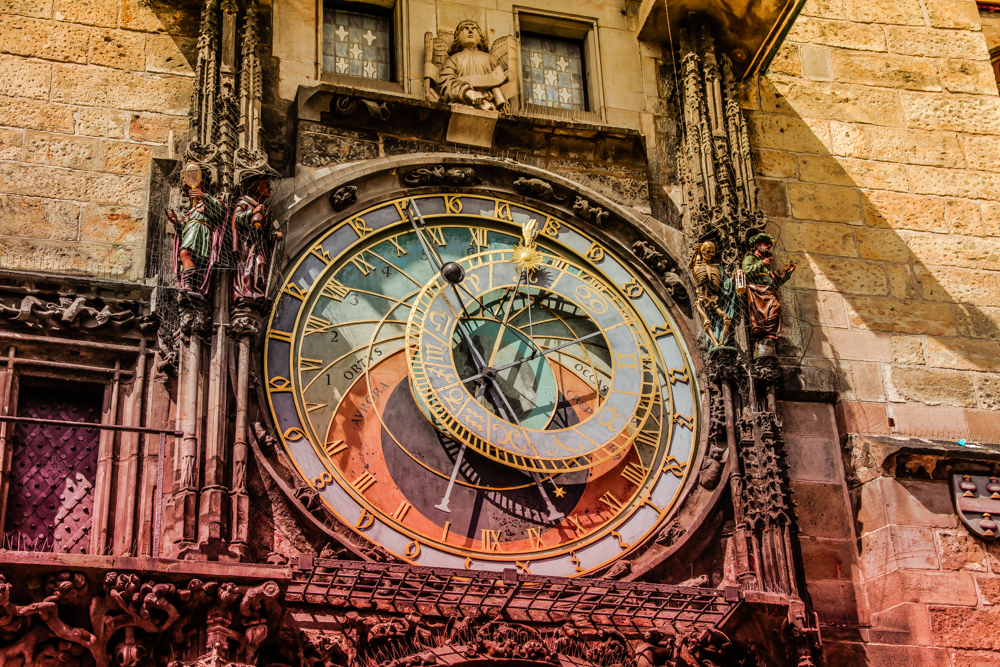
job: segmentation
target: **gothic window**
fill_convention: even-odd
[[[521,33],[521,59],[525,101],[532,104],[558,108],[585,111],[587,98],[582,42],[529,33]]]
[[[392,81],[394,77],[393,12],[377,6],[361,5],[347,5],[326,0],[324,4],[322,35],[323,70],[333,74],[382,81]]]
[[[98,429],[18,422],[12,424],[12,452],[4,529],[4,548],[13,550],[87,553],[90,545],[100,434]],[[103,388],[81,385],[76,389],[48,386],[33,386],[25,382],[18,391],[16,416],[27,418],[101,424]]]

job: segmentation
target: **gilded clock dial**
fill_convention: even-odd
[[[572,226],[517,204],[467,195],[432,195],[414,200],[427,224],[417,231],[406,216],[407,199],[389,202],[335,226],[292,264],[270,323],[265,359],[269,401],[286,449],[302,474],[343,522],[368,540],[411,562],[476,569],[517,568],[535,573],[574,575],[598,568],[632,549],[669,516],[696,450],[697,392],[684,347],[665,307],[625,262]],[[537,261],[530,272],[516,265],[515,249],[523,245],[522,227],[534,219],[539,227]],[[441,277],[442,263],[457,262],[465,278],[452,283]]]

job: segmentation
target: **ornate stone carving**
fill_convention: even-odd
[[[707,241],[698,245],[692,255],[688,266],[696,287],[696,299],[695,306],[702,318],[706,339],[710,344],[710,348],[727,346],[735,308],[735,287],[731,279],[723,273],[718,264],[713,261],[716,254],[716,247],[713,242]]]
[[[604,219],[609,216],[609,212],[599,207],[594,206],[583,197],[577,196],[572,208],[576,216],[597,226],[601,226]]]
[[[517,179],[513,182],[514,189],[520,194],[543,201],[564,201],[566,197],[560,197],[556,196],[553,186],[549,183],[541,179],[535,178],[526,178],[522,177]]]
[[[516,40],[511,37],[503,37],[494,41],[491,46],[481,26],[474,20],[463,20],[456,27],[451,45],[429,32],[425,36],[425,95],[428,100],[475,107],[487,111],[509,111],[518,104],[516,75],[518,74]]]
[[[330,112],[335,116],[343,118],[347,118],[355,115],[359,110],[364,109],[373,118],[379,121],[386,121],[391,117],[392,113],[388,105],[384,102],[378,102],[360,97],[353,97],[345,95],[340,95],[331,100],[330,105]]]
[[[139,316],[136,309],[127,308],[112,310],[111,306],[106,304],[99,309],[91,304],[93,300],[83,296],[59,296],[58,303],[45,301],[31,295],[22,297],[19,303],[7,306],[0,299],[0,317],[32,328],[56,330],[74,329],[79,330],[92,330],[106,328],[123,331],[138,329],[145,331],[155,325],[155,320],[147,316]]]
[[[402,177],[403,183],[409,187],[432,185],[468,186],[479,184],[481,180],[474,169],[470,167],[446,167],[441,165],[431,168],[419,168],[406,173]]]
[[[996,540],[998,534],[997,519],[1000,515],[1000,477],[993,475],[979,475],[968,473],[952,473],[951,484],[956,511],[962,522],[973,535],[988,541]]]
[[[351,185],[347,185],[334,190],[329,197],[329,201],[333,210],[338,211],[342,210],[354,204],[357,200],[358,187]]]
[[[794,262],[789,263],[782,269],[773,268],[772,250],[774,242],[773,237],[760,231],[747,241],[752,250],[745,255],[742,264],[742,270],[746,277],[748,305],[750,320],[750,339],[756,346],[754,357],[775,356],[777,338],[781,328],[781,309],[777,289],[790,278],[796,267]]]

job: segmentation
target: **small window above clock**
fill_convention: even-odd
[[[380,89],[397,90],[400,77],[397,71],[398,53],[398,8],[392,2],[362,3],[351,3],[323,0],[323,20],[321,33],[323,78],[335,83]]]

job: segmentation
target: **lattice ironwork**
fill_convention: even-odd
[[[84,553],[89,548],[100,431],[95,428],[17,422],[13,429],[13,446],[4,540],[6,549]],[[18,399],[18,417],[100,424],[101,416],[101,396],[57,391],[50,389],[23,388]]]
[[[320,559],[301,557],[286,595],[287,601],[354,609],[450,617],[499,613],[509,620],[521,622],[563,623],[572,620],[585,620],[595,625],[648,627],[666,622],[716,626],[733,611],[739,599],[738,588],[722,590],[591,579],[578,579],[517,574],[512,569],[503,573]]]

